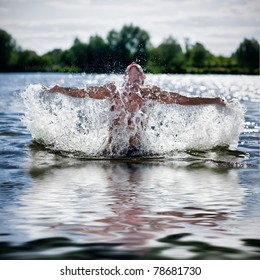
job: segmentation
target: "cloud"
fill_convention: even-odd
[[[179,1],[175,0],[134,0],[130,1],[112,0],[47,0],[43,1],[37,0],[1,0],[0,13],[0,28],[7,30],[16,39],[18,43],[31,49],[35,49],[38,53],[42,53],[55,47],[66,48],[72,45],[75,36],[86,42],[91,35],[98,34],[104,38],[111,29],[120,30],[123,25],[132,23],[149,32],[153,44],[158,45],[164,39],[171,35],[181,42],[185,37],[189,37],[193,42],[200,41],[211,51],[229,55],[245,37],[254,37],[259,40],[260,10],[260,2],[255,0],[227,0],[220,2],[216,0],[204,0],[200,1],[188,0]]]
[[[88,5],[90,5],[92,1],[90,0],[80,1],[82,0],[65,1],[67,0],[55,0],[51,1],[44,1],[44,5],[48,6],[51,9],[58,9],[59,11],[61,10],[73,12],[87,8]]]
[[[0,14],[4,14],[8,12],[8,9],[6,8],[0,7]]]

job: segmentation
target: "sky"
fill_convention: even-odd
[[[0,0],[0,28],[8,32],[23,49],[34,50],[40,55],[56,48],[67,49],[71,47],[75,38],[79,38],[83,42],[88,42],[90,36],[99,35],[105,39],[109,31],[113,29],[119,32],[124,24],[132,24],[141,28],[149,33],[152,44],[156,47],[165,39],[172,35],[183,47],[185,38],[189,38],[192,44],[199,42],[207,49],[214,54],[228,56],[234,52],[245,38],[260,40],[260,0],[254,0],[137,0],[11,0]]]

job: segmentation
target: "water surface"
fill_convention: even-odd
[[[159,136],[150,128],[154,138],[162,147],[156,157],[152,156],[130,158],[124,157],[103,159],[86,156],[87,148],[94,148],[99,139],[89,135],[84,127],[75,126],[75,141],[69,132],[67,139],[61,132],[57,124],[51,128],[41,118],[35,107],[29,109],[21,93],[25,91],[31,100],[38,100],[29,96],[28,85],[44,84],[49,86],[55,83],[66,86],[82,86],[98,84],[113,80],[119,83],[122,77],[115,75],[26,74],[0,74],[0,152],[1,156],[0,195],[0,258],[7,259],[260,259],[260,240],[259,151],[259,77],[239,76],[148,75],[148,82],[175,91],[194,96],[223,96],[228,100],[237,99],[240,110],[233,106],[229,112],[213,109],[200,109],[202,119],[198,120],[198,115],[194,109],[181,109],[174,107],[155,107],[152,117],[155,122],[164,121]],[[68,122],[68,116],[62,110],[70,108],[69,116],[73,117],[76,108],[82,108],[84,114],[97,112],[104,104],[93,103],[90,111],[84,111],[84,105],[90,101],[76,101],[58,96],[54,101],[62,112],[66,129],[71,133],[73,121]],[[184,133],[177,147],[172,144],[177,139],[172,133],[165,137],[167,124],[170,130],[179,123],[154,119],[163,109],[169,121],[171,115],[178,116],[182,113],[186,121],[190,118],[197,123]],[[42,137],[54,136],[56,145],[41,145],[32,140],[32,131],[41,133]],[[236,138],[236,133],[241,121],[233,116],[242,117],[243,107],[247,108],[241,134]],[[29,113],[37,125],[33,126],[36,130],[29,131],[24,120]],[[220,126],[212,130],[212,124],[224,117],[224,127],[229,127],[230,135]],[[77,146],[76,152],[66,148],[70,142]],[[93,142],[84,144],[84,137],[89,137]],[[167,150],[166,140],[174,147]],[[102,115],[99,119],[91,117],[102,124]],[[77,113],[77,125],[81,116]],[[202,137],[198,137],[199,125]],[[42,123],[44,130],[38,130]],[[34,89],[30,94],[38,94]],[[158,146],[149,144],[154,149]],[[96,127],[96,133],[101,133]]]

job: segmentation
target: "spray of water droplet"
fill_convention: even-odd
[[[34,140],[43,144],[48,148],[58,151],[65,151],[69,153],[80,153],[87,157],[114,156],[129,155],[129,143],[138,132],[139,142],[138,151],[134,151],[136,155],[166,155],[178,150],[204,150],[219,146],[227,146],[236,148],[240,134],[243,130],[245,108],[237,101],[230,102],[224,107],[214,105],[202,106],[186,106],[161,104],[151,101],[147,104],[145,111],[137,111],[132,117],[132,125],[129,126],[127,112],[125,117],[125,121],[112,129],[113,143],[109,143],[112,123],[117,118],[112,114],[120,114],[110,110],[109,100],[96,100],[89,98],[79,99],[59,94],[48,94],[41,85],[31,85],[21,94],[26,108],[22,120],[31,134]]]

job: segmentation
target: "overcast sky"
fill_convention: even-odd
[[[87,42],[90,36],[97,34],[105,38],[108,32],[113,29],[119,31],[124,24],[134,24],[147,31],[150,35],[152,44],[156,46],[171,35],[183,45],[184,38],[189,38],[191,43],[200,42],[215,55],[229,55],[236,50],[240,42],[245,38],[254,38],[260,41],[260,0],[254,0],[130,0],[47,0],[0,0],[0,29],[6,29],[23,49],[35,50],[39,55],[55,48],[65,49],[71,47],[76,36],[83,42]]]

